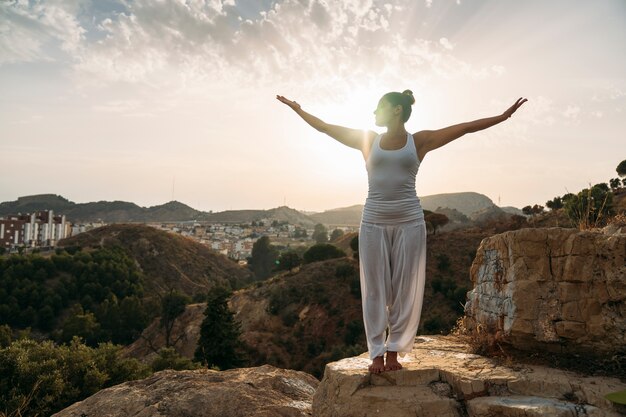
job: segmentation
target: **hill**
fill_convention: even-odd
[[[36,195],[19,197],[17,200],[9,202],[4,202],[0,203],[0,216],[4,215],[22,213],[27,213],[42,210],[64,211],[71,208],[76,204],[59,195],[51,194],[40,194]]]
[[[144,274],[146,295],[163,294],[172,288],[190,296],[205,292],[216,284],[225,285],[231,288],[239,288],[253,281],[252,273],[226,257],[191,239],[143,225],[116,224],[98,228],[60,241],[58,245],[62,248],[74,246],[84,247],[121,246],[139,266]]]
[[[249,223],[266,219],[271,221],[275,220],[280,222],[285,221],[291,224],[299,224],[303,226],[313,226],[316,222],[306,215],[286,206],[283,206],[272,209],[266,210],[230,210],[214,213],[204,213],[196,219],[202,221],[226,223]]]
[[[453,210],[466,217],[471,217],[476,213],[497,207],[492,200],[482,194],[474,192],[463,192],[459,193],[454,193],[438,194],[419,197],[423,209],[435,212],[446,214],[446,209]],[[355,205],[347,207],[334,209],[310,215],[309,217],[319,223],[330,225],[350,225],[354,226],[359,224],[362,215],[363,205]],[[456,227],[469,225],[469,222],[457,215],[454,215]],[[500,210],[513,214],[521,214],[521,210],[511,207]],[[452,229],[450,225],[446,230]]]
[[[450,193],[438,194],[420,197],[421,204],[424,209],[432,211],[435,211],[439,208],[447,208],[454,209],[469,217],[476,212],[495,206],[492,200],[485,195],[474,192],[461,192],[459,193]]]
[[[347,207],[333,209],[310,215],[309,217],[317,223],[320,223],[328,225],[359,225],[361,218],[363,207],[363,205],[355,205]]]
[[[198,221],[229,223],[249,223],[264,219],[311,227],[318,223],[329,225],[348,225],[355,226],[360,224],[363,205],[356,205],[328,210],[320,213],[307,214],[285,206],[264,210],[229,210],[215,213],[199,211],[177,201],[171,201],[162,205],[145,208],[131,202],[117,201],[102,201],[77,204],[68,200],[61,196],[52,194],[42,194],[30,196],[20,197],[15,201],[0,203],[0,216],[9,214],[24,213],[51,209],[58,213],[65,214],[68,220],[74,223],[102,221],[106,223],[141,222]],[[424,209],[434,211],[445,209],[453,209],[468,217],[479,211],[496,207],[490,199],[482,194],[471,192],[440,194],[420,197],[421,203]],[[521,214],[520,210],[513,207],[506,207],[501,210],[514,214]]]
[[[0,203],[0,216],[21,213],[31,213],[36,211],[51,210],[60,214],[65,214],[68,221],[75,223],[102,221],[107,223],[122,222],[150,222],[173,221],[186,221],[195,219],[202,213],[180,202],[172,201],[165,204],[144,208],[130,202],[118,201],[102,201],[77,204],[61,196],[52,194],[41,194],[31,196],[19,197],[16,201]]]
[[[341,258],[307,264],[294,271],[279,274],[265,281],[254,283],[234,293],[228,304],[242,326],[242,338],[247,347],[251,366],[265,364],[306,371],[320,378],[327,362],[366,351],[362,317],[358,261],[348,258]],[[466,293],[471,287],[468,271],[480,242],[492,232],[476,229],[468,229],[428,236],[426,286],[419,334],[448,333],[461,314]],[[176,348],[183,356],[192,357],[197,342],[204,304],[187,305],[187,309],[174,325],[173,339],[183,336]],[[144,332],[143,336],[126,349],[128,355],[149,360],[165,340],[157,319]],[[348,234],[336,243],[344,248],[355,234]]]

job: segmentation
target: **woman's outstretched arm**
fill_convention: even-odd
[[[486,129],[492,126],[502,122],[510,117],[527,99],[523,98],[519,98],[512,106],[500,115],[476,120],[469,122],[457,124],[438,130],[425,130],[417,133],[413,136],[418,137],[418,141],[421,145],[421,157],[429,151],[436,149],[466,134]]]
[[[288,106],[298,114],[304,121],[317,130],[330,136],[345,145],[361,151],[365,154],[369,149],[371,143],[376,134],[375,132],[349,128],[327,123],[316,117],[304,111],[298,103],[287,99],[283,96],[277,95],[277,99]]]

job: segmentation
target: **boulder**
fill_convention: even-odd
[[[482,241],[470,271],[471,278],[474,288],[468,292],[464,322],[466,329],[486,331],[496,336],[496,340],[508,343],[519,349],[526,350],[544,349],[553,352],[592,355],[596,356],[622,354],[626,351],[626,235],[618,230],[582,231],[555,227],[510,231],[487,238]]]
[[[614,417],[621,415],[608,400],[602,398],[607,393],[626,389],[626,384],[615,378],[586,376],[571,372],[535,365],[516,365],[511,367],[499,365],[492,359],[471,353],[465,336],[417,336],[412,352],[401,359],[402,370],[375,375],[368,372],[369,359],[367,353],[327,364],[323,378],[313,398],[313,412],[316,417],[366,417],[375,416],[412,417],[456,417],[467,416],[472,417],[571,416],[580,415]]]
[[[161,371],[143,380],[131,381],[102,390],[92,396],[53,415],[59,417],[82,417],[89,416],[126,417],[130,416],[173,417],[298,417],[311,416],[311,399],[320,381],[308,374],[296,371],[280,369],[267,365],[261,367],[234,369],[221,372],[207,369],[187,371]]]

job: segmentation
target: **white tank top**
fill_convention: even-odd
[[[415,190],[416,177],[420,164],[412,135],[407,133],[406,144],[399,150],[385,150],[380,147],[382,134],[378,135],[373,142],[366,164],[368,175],[368,193],[363,212],[362,221],[370,223],[391,224],[419,220],[424,218],[423,211]]]

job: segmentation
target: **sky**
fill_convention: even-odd
[[[0,6],[0,201],[12,201],[21,196],[53,192],[77,203],[122,200],[148,207],[178,200],[198,210],[267,209],[284,205],[309,212],[365,203],[367,176],[362,154],[311,128],[274,96],[281,94],[300,103],[303,109],[332,124],[384,132],[374,125],[373,110],[383,93],[411,89],[417,99],[406,127],[411,133],[502,114],[519,96],[529,99],[509,120],[485,130],[469,134],[427,154],[418,170],[417,196],[472,191],[485,194],[500,206],[544,205],[547,200],[617,177],[615,168],[626,156],[626,0],[400,0],[396,1],[240,0],[128,0],[0,1]]]

